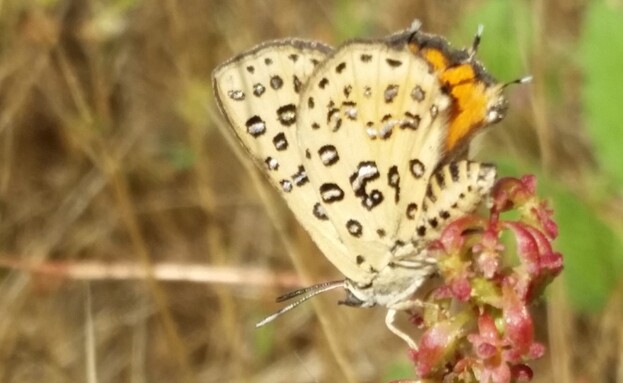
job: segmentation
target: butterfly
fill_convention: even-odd
[[[476,209],[487,196],[496,178],[495,165],[466,160],[467,147],[475,134],[504,117],[508,105],[502,91],[506,85],[495,81],[475,57],[482,29],[477,34],[470,49],[455,49],[442,37],[421,32],[417,21],[408,29],[377,40],[352,40],[335,49],[319,42],[291,39],[267,42],[237,56],[216,68],[213,73],[213,87],[219,108],[240,143],[280,193],[298,220],[331,263],[345,276],[344,280],[323,283],[283,295],[277,302],[303,297],[260,322],[259,327],[317,294],[339,287],[345,288],[347,297],[339,303],[360,307],[385,306],[388,310],[385,324],[415,350],[416,343],[393,323],[396,312],[417,307],[417,294],[436,273],[436,262],[428,247],[447,223]]]

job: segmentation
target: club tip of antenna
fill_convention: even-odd
[[[278,315],[277,314],[273,314],[269,316],[260,321],[255,324],[255,328],[259,328],[262,327],[270,322],[275,319]]]
[[[532,75],[529,75],[522,77],[509,82],[503,84],[501,88],[505,88],[511,85],[520,84],[525,84],[529,83],[533,81],[533,77]]]
[[[420,29],[422,25],[422,22],[418,19],[414,19],[411,24],[409,28],[409,32],[412,33],[418,32]]]
[[[476,35],[478,36],[482,36],[484,29],[484,24],[478,24],[477,29]]]

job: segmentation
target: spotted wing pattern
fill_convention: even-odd
[[[403,244],[425,237],[426,231],[416,231],[416,224],[425,216],[422,212],[428,181],[442,159],[443,154],[442,145],[447,134],[450,100],[443,91],[435,75],[425,60],[409,51],[405,45],[382,41],[378,42],[355,42],[343,46],[317,68],[303,91],[299,106],[299,149],[312,155],[303,160],[310,179],[321,198],[323,208],[357,263],[365,270],[379,270],[388,264],[393,256],[393,251]]]
[[[356,267],[348,250],[341,241],[331,222],[325,219],[326,214],[321,205],[317,192],[312,187],[303,163],[306,153],[299,151],[297,132],[298,127],[297,108],[303,86],[317,65],[323,61],[331,49],[323,44],[300,40],[281,40],[267,43],[232,59],[215,69],[213,76],[213,85],[219,107],[228,120],[239,141],[284,197],[288,205],[322,251],[342,273],[348,276],[357,276],[361,271]]]
[[[325,255],[349,279],[361,287],[371,284],[377,273],[391,263],[403,248],[413,249],[407,256],[417,260],[419,246],[436,237],[445,222],[473,210],[490,188],[495,177],[495,169],[490,166],[468,161],[451,162],[446,143],[453,116],[455,99],[446,92],[433,65],[426,58],[410,49],[407,39],[349,42],[333,52],[321,44],[295,40],[279,41],[265,44],[231,60],[214,71],[214,87],[221,110],[228,119],[241,143],[282,193],[289,206]]]

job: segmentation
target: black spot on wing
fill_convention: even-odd
[[[347,99],[349,97],[352,92],[352,86],[350,85],[346,85],[343,90],[344,95]]]
[[[324,208],[320,203],[316,203],[313,208],[313,215],[320,220],[328,220],[328,217]]]
[[[435,203],[437,200],[437,196],[434,191],[432,185],[429,183],[427,187],[426,193],[426,197],[432,202]]]
[[[361,223],[356,220],[352,219],[351,219],[347,221],[346,226],[348,233],[357,238],[361,237],[363,233],[363,228],[361,224]]]
[[[253,94],[257,97],[261,97],[264,93],[266,89],[262,84],[258,83],[257,82],[254,86],[253,84]]]
[[[375,207],[381,204],[384,199],[383,195],[380,191],[375,189],[371,190],[367,190],[367,184],[380,177],[380,174],[376,164],[374,161],[364,161],[359,163],[357,169],[349,178],[351,185],[356,197],[360,198],[362,204],[366,209],[371,210]]]
[[[411,92],[411,96],[413,100],[420,102],[424,100],[425,96],[425,93],[421,86],[417,85],[418,86],[415,86]]]
[[[408,219],[413,220],[416,218],[416,212],[417,214],[418,207],[416,203],[409,203],[407,206],[406,211],[406,215]]]
[[[409,112],[405,112],[405,117],[406,118],[401,121],[400,126],[402,129],[406,129],[417,130],[419,126],[421,119],[418,114],[413,114]]]
[[[449,170],[453,182],[458,182],[460,178],[460,171],[458,163],[454,162],[451,162],[449,165]]]
[[[402,65],[402,61],[395,59],[388,58],[387,57],[386,62],[390,67],[395,68],[399,67]]]
[[[392,253],[395,253],[398,249],[402,248],[405,244],[406,243],[400,240],[396,240],[390,249],[391,254]]]
[[[434,217],[428,220],[429,225],[433,228],[437,228],[439,223],[436,217]]]
[[[426,227],[422,225],[417,228],[416,231],[418,235],[418,236],[422,237],[426,235]]]
[[[266,158],[264,162],[269,170],[274,171],[279,169],[279,165],[278,161],[274,158],[269,156],[269,157]]]
[[[384,94],[384,97],[385,103],[392,103],[395,98],[398,94],[399,90],[399,86],[396,84],[391,84],[386,87]]]
[[[410,170],[413,176],[417,179],[421,178],[425,173],[426,170],[424,164],[418,159],[412,159],[409,164],[410,166]]]
[[[288,104],[283,106],[282,106],[277,109],[277,117],[281,124],[285,126],[289,126],[293,125],[296,121],[296,106],[293,104]]]
[[[297,171],[291,178],[295,185],[299,187],[304,185],[309,182],[306,172],[303,166],[299,164]]]
[[[342,189],[338,185],[334,183],[325,183],[320,186],[319,190],[322,200],[326,203],[332,203],[340,201],[344,199],[344,193]]]
[[[288,142],[284,133],[280,132],[273,137],[273,144],[276,150],[279,151],[283,151],[287,149],[288,147]]]
[[[277,90],[281,88],[282,88],[283,84],[284,83],[282,78],[280,76],[276,75],[275,75],[270,78],[270,85],[272,89]]]
[[[248,132],[251,136],[256,138],[262,135],[266,132],[266,124],[259,116],[255,115],[247,120],[245,124]]]
[[[295,93],[299,93],[302,85],[301,81],[300,81],[296,75],[293,75],[293,88],[295,92]]]
[[[230,98],[235,101],[241,101],[245,99],[245,93],[241,90],[231,90],[227,92],[227,93]]]
[[[392,188],[394,189],[394,200],[397,204],[398,203],[400,199],[400,177],[397,166],[396,165],[392,166],[391,166],[389,170],[387,175],[388,181],[388,185]]]
[[[439,187],[443,189],[445,186],[445,180],[444,173],[441,171],[437,171],[435,174],[435,179]]]
[[[281,180],[280,183],[281,186],[283,191],[286,193],[287,193],[291,192],[293,187],[291,182],[288,180]]]
[[[322,163],[326,166],[330,166],[334,164],[339,161],[339,154],[335,146],[331,145],[324,145],[318,150],[318,154],[320,158]]]
[[[432,105],[430,109],[430,112],[431,116],[433,119],[437,117],[438,115],[439,109],[437,105]]]

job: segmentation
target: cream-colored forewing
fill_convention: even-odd
[[[316,191],[313,187],[304,165],[305,151],[300,151],[296,131],[299,118],[297,110],[302,89],[315,67],[326,58],[331,48],[319,43],[297,40],[283,40],[264,44],[229,61],[217,68],[213,74],[213,86],[221,110],[226,117],[239,140],[281,193],[291,209],[324,254],[345,276],[364,281],[368,276],[362,274],[344,244],[340,241],[339,234],[328,219]]]

